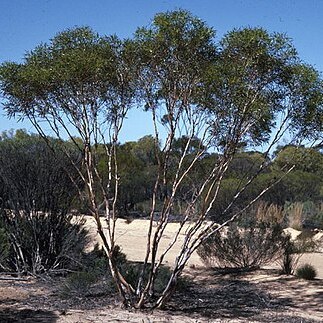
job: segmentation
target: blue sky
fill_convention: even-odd
[[[0,62],[7,61],[21,61],[26,51],[31,50],[41,42],[46,42],[58,32],[70,27],[88,25],[101,34],[116,34],[120,37],[130,37],[137,27],[148,25],[154,15],[159,12],[181,8],[186,9],[205,21],[217,31],[217,40],[224,34],[234,28],[250,26],[255,27],[263,27],[268,30],[286,33],[291,38],[302,59],[323,73],[323,0],[201,0],[188,0],[184,1],[172,0],[120,0],[116,1],[108,0],[0,0]],[[122,133],[121,141],[136,140],[151,131],[147,118],[143,113],[132,112],[126,124],[126,130]],[[29,131],[33,131],[31,126],[27,123],[19,123],[15,120],[9,120],[5,117],[4,112],[0,109],[0,132],[12,128],[25,128]]]

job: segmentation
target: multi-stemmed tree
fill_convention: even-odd
[[[95,219],[117,288],[125,305],[141,308],[145,306],[162,307],[174,291],[178,279],[192,254],[204,240],[240,215],[281,178],[277,178],[267,183],[266,188],[251,198],[237,212],[233,205],[253,181],[267,166],[266,158],[281,139],[285,138],[297,145],[304,140],[317,143],[322,133],[322,82],[317,72],[311,67],[301,62],[289,39],[280,34],[270,34],[263,29],[251,28],[235,30],[225,35],[219,43],[214,42],[214,30],[188,12],[179,10],[156,15],[150,27],[138,29],[133,39],[121,41],[115,37],[100,37],[88,28],[78,28],[59,33],[47,44],[41,45],[27,55],[22,63],[4,63],[1,67],[1,91],[5,99],[4,107],[8,115],[28,118],[45,139],[48,133],[62,139],[69,138],[79,151],[83,163],[74,165],[85,186],[87,203],[91,214]],[[118,164],[118,136],[128,111],[136,105],[143,107],[151,116],[155,131],[155,157],[158,168],[151,196],[151,207],[146,249],[137,283],[133,285],[126,281],[119,269],[114,252],[116,247],[115,230],[117,225],[119,192],[121,179]],[[223,179],[232,159],[241,147],[252,147],[262,145],[264,160],[253,174],[242,181],[232,199],[217,217],[217,222],[206,222],[216,203]],[[164,232],[175,209],[175,203],[198,163],[210,149],[215,152],[213,162],[208,162],[208,171],[196,178],[182,205],[178,229],[165,249],[161,248]],[[155,295],[154,287],[159,269],[167,253],[179,240],[181,233],[184,237],[167,283],[160,295]],[[98,168],[98,154],[102,154],[102,146],[106,155],[107,172],[103,178]],[[107,228],[102,227],[99,215],[103,205]],[[162,206],[157,218],[156,211],[157,199],[162,199]],[[285,175],[294,165],[282,166]],[[180,149],[177,141],[182,138]]]

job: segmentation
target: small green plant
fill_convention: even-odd
[[[317,274],[316,270],[312,265],[308,264],[304,264],[296,270],[296,275],[299,279],[300,278],[308,280],[314,280]]]
[[[117,291],[112,279],[111,273],[108,264],[107,258],[103,250],[97,245],[96,245],[92,251],[83,255],[82,265],[79,269],[79,272],[73,273],[68,276],[63,286],[62,293],[63,297],[76,295],[81,296],[95,295],[99,289],[103,289],[105,293],[114,293]],[[116,245],[114,249],[115,258],[121,273],[126,280],[135,288],[142,270],[142,264],[140,263],[128,261],[120,246]],[[171,276],[170,268],[165,266],[161,266],[156,274],[154,285],[150,292],[157,296],[160,295],[164,287],[168,282]],[[187,279],[181,276],[177,282],[177,290],[181,291],[185,290],[189,284]],[[151,269],[149,265],[146,269],[144,276],[144,281],[147,282]]]
[[[129,262],[124,264],[121,270],[125,278],[134,287],[138,281],[140,275],[142,270],[142,264],[140,263],[133,263]],[[167,284],[171,276],[171,272],[169,268],[165,266],[161,266],[157,272],[152,293],[156,294],[160,294],[163,290],[163,287]],[[144,276],[144,281],[146,282],[148,278],[149,275],[150,267],[147,267]]]
[[[73,273],[67,277],[63,290],[63,294],[69,295],[73,294],[82,295],[86,295],[88,292],[91,286],[92,285],[96,282],[98,278],[95,274],[96,273],[84,272],[75,272],[77,273]]]
[[[90,272],[96,274],[94,275],[100,276],[109,275],[110,273],[107,256],[106,255],[102,248],[97,244],[96,244],[93,249],[93,250],[87,253],[84,253],[81,261],[81,265],[78,269],[78,271]]]

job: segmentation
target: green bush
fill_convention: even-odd
[[[66,295],[70,295],[74,294],[83,296],[87,294],[92,284],[93,284],[97,281],[97,277],[94,273],[86,272],[76,272],[78,273],[73,273],[69,275],[66,279],[63,289],[63,294]]]
[[[50,270],[54,271],[58,269],[73,269],[79,266],[79,262],[81,261],[84,248],[88,241],[87,231],[83,227],[81,222],[71,222],[71,217],[53,213],[48,214],[34,213],[30,216],[23,212],[19,214],[15,213],[6,215],[6,223],[3,229],[6,232],[10,246],[7,250],[5,262],[0,258],[0,264],[5,264],[6,270],[24,273],[28,273],[39,274]]]
[[[219,268],[245,270],[252,270],[257,269],[261,266],[276,260],[282,256],[284,244],[287,239],[283,232],[281,226],[263,222],[257,223],[246,228],[241,228],[234,224],[230,224],[227,228],[226,234],[218,232],[208,238],[198,249],[198,254],[207,266]]]
[[[296,270],[296,275],[299,279],[300,278],[308,280],[314,280],[317,274],[316,270],[312,265],[308,264],[304,264]]]
[[[117,291],[112,279],[107,257],[102,249],[97,244],[91,252],[84,255],[81,261],[81,267],[79,267],[79,272],[73,273],[68,275],[62,289],[62,297],[77,295],[86,296],[90,294],[95,294],[98,286],[101,293],[103,289],[105,293],[112,293]],[[142,263],[128,261],[125,254],[124,254],[119,246],[115,246],[114,257],[121,273],[129,284],[135,288],[142,270]],[[155,295],[159,295],[163,290],[167,284],[171,276],[171,272],[169,268],[161,265],[157,272],[152,291]],[[180,291],[186,288],[188,284],[184,277],[180,277],[177,283]],[[148,265],[145,271],[143,285],[147,282],[151,267]]]
[[[70,274],[66,278],[65,282],[62,287],[61,292],[63,297],[67,297],[76,295],[85,296],[98,294],[107,294],[117,292],[112,278],[107,257],[103,250],[97,243],[90,253],[84,253],[79,263],[78,271]],[[115,256],[119,265],[124,267],[126,262],[126,257],[119,246],[115,246]]]
[[[102,248],[100,248],[98,244],[96,244],[91,252],[85,253],[84,253],[80,263],[81,266],[77,269],[85,272],[91,272],[98,276],[104,276],[110,274],[110,271],[107,257],[105,253]]]
[[[78,193],[75,183],[80,183],[80,179],[78,174],[71,163],[59,148],[62,143],[49,138],[52,149],[39,136],[29,135],[25,132],[20,130],[13,136],[0,140],[0,213],[1,225],[8,239],[10,247],[6,252],[6,261],[0,257],[0,268],[21,273],[30,273],[37,274],[52,270],[72,268],[79,262],[83,249],[87,242],[87,234],[82,225],[82,221],[77,221],[70,213],[71,206]],[[70,149],[70,155],[74,157],[77,163],[78,152]],[[67,142],[65,148],[69,150]]]
[[[117,265],[121,273],[124,277],[127,282],[135,288],[142,270],[142,263],[128,261],[125,254],[123,253],[121,248],[117,245],[114,250],[114,258]],[[88,257],[92,257],[92,265],[88,264],[88,269],[99,274],[99,275],[105,273],[104,275],[107,279],[111,279],[111,275],[106,256],[103,251],[96,247]],[[165,266],[160,266],[157,272],[155,281],[154,282],[154,287],[153,292],[159,294],[163,289],[166,285],[171,275],[171,272],[169,268]],[[144,277],[144,282],[146,282],[151,268],[149,264],[145,270]],[[180,280],[179,285],[183,282]]]

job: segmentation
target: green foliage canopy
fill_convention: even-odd
[[[1,90],[7,100],[4,106],[9,116],[18,115],[31,118],[40,117],[51,120],[52,130],[57,131],[59,123],[67,132],[71,131],[65,125],[69,122],[74,125],[80,136],[84,137],[84,131],[90,120],[101,121],[117,118],[120,111],[120,106],[124,107],[131,103],[133,98],[133,88],[130,77],[131,67],[126,52],[127,42],[121,42],[116,36],[100,37],[88,27],[79,27],[81,28],[69,29],[58,34],[47,44],[41,44],[32,51],[26,54],[24,62],[20,64],[9,62],[1,64]],[[88,130],[98,135],[95,121]]]
[[[273,129],[281,127],[280,121],[286,119],[284,126],[290,121],[290,126],[301,135],[307,135],[312,131],[313,135],[322,130],[322,123],[318,126],[318,120],[322,120],[322,80],[312,67],[301,63],[296,51],[287,37],[276,33],[270,34],[262,28],[246,28],[234,30],[225,35],[220,43],[214,63],[212,68],[207,71],[205,86],[205,103],[209,110],[211,119],[214,124],[213,128],[216,133],[217,143],[224,145],[233,142],[238,143],[242,141],[245,145],[254,146],[269,141]],[[233,131],[227,133],[228,125],[236,125]]]

